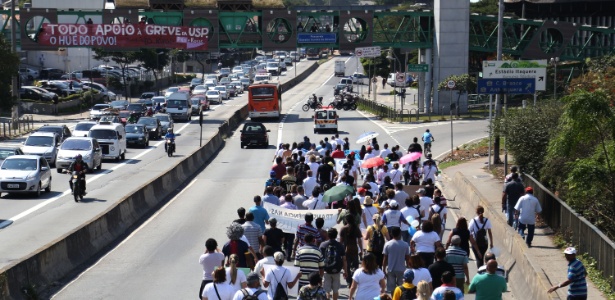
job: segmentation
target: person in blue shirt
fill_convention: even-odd
[[[161,106],[160,102],[158,102],[155,108],[155,111],[156,113],[161,111],[162,110],[162,106]]]
[[[424,147],[425,153],[430,152],[431,152],[431,143],[436,140],[435,139],[432,134],[431,134],[429,129],[427,129],[425,133],[423,135],[422,140],[424,143]]]
[[[175,135],[172,128],[168,128],[167,132],[165,136],[165,153],[167,150],[167,145],[166,140],[170,140],[174,145],[175,143]],[[175,147],[175,151],[177,151],[176,145]]]

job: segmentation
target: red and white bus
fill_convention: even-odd
[[[272,84],[258,84],[249,86],[248,106],[249,112],[249,116],[251,119],[260,118],[278,118],[281,116],[282,102],[281,91],[278,85]]]

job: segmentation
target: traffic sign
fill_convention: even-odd
[[[494,79],[503,78],[507,79],[524,78],[531,78],[535,79],[535,89],[539,91],[546,91],[546,74],[547,60],[524,60],[522,61],[483,61],[483,78],[488,79]]]
[[[298,33],[297,40],[298,43],[336,43],[337,41],[337,37],[336,33]]]
[[[478,94],[534,94],[536,89],[535,80],[532,78],[516,78],[512,79],[508,78],[500,78],[496,79],[478,79]]]
[[[455,88],[456,84],[457,83],[453,80],[449,80],[447,83],[447,88],[451,89]]]
[[[381,54],[381,47],[377,46],[373,46],[375,47],[365,47],[355,48],[355,55],[358,57],[364,57],[368,58],[379,57]]]
[[[402,83],[406,82],[405,81],[405,74],[401,73],[397,73],[396,76],[396,81]]]
[[[407,67],[407,72],[412,72],[423,73],[428,72],[428,65],[426,64],[408,64]]]

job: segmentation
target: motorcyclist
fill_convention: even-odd
[[[148,107],[146,113],[147,116],[149,117],[153,116],[153,112],[152,107]]]
[[[155,110],[156,113],[161,111],[162,109],[162,107],[159,101],[156,105]]]
[[[431,152],[431,145],[434,140],[435,142],[435,139],[432,134],[431,134],[429,129],[426,129],[425,133],[423,135],[422,140],[424,143],[424,148],[425,152]]]
[[[131,124],[137,123],[138,119],[135,113],[131,113],[128,119],[128,123]]]
[[[79,172],[79,176],[78,179],[79,181],[82,177],[84,180],[82,181],[83,185],[83,193],[85,196],[86,192],[86,187],[85,174],[89,168],[87,164],[87,163],[82,160],[82,156],[83,155],[79,154],[75,157],[75,159],[71,164],[68,169],[68,170],[71,174],[75,171]],[[72,192],[73,192],[73,187],[72,176],[70,180],[69,178],[69,185]]]
[[[166,142],[168,140],[170,140],[174,145],[175,141],[175,135],[172,128],[168,128],[167,132],[165,136],[165,152],[169,151],[168,150],[167,148],[168,146]],[[175,151],[177,151],[177,147],[175,145]]]

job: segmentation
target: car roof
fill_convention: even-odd
[[[81,121],[76,124],[97,124],[97,122],[93,121]]]
[[[62,129],[64,129],[65,125],[44,125],[40,127],[37,131],[42,129],[45,128]]]
[[[154,114],[153,117],[160,116],[165,116],[170,117],[170,115],[165,113],[156,113],[158,114]]]
[[[38,155],[13,155],[6,158],[5,159],[5,160],[14,159],[25,159],[23,158],[30,159],[35,159],[37,160],[42,157]]]
[[[95,139],[91,137],[70,137],[65,140],[65,141],[74,140],[87,140],[91,141]]]
[[[259,125],[266,126],[261,122],[246,122],[244,126],[254,126]]]

